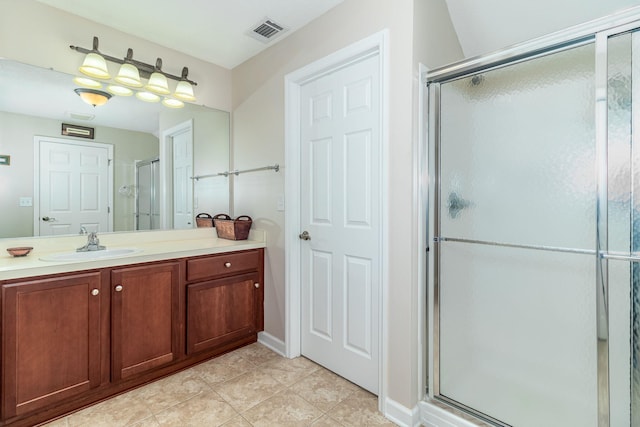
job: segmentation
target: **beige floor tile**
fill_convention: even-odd
[[[222,425],[222,427],[252,427],[252,425],[241,416],[240,415],[233,418],[229,421]]]
[[[199,375],[191,370],[186,370],[152,383],[136,390],[130,392],[138,400],[146,404],[153,415],[179,403],[187,400],[203,392],[212,390],[202,379]]]
[[[286,390],[273,396],[243,413],[243,417],[256,427],[285,426],[307,426],[322,416],[322,412],[317,408],[290,390]]]
[[[237,416],[237,412],[215,392],[212,391],[199,394],[192,398],[169,408],[155,415],[160,426],[193,427],[199,427],[203,426],[216,427]]]
[[[330,371],[321,368],[290,387],[290,389],[323,411],[326,412],[342,401],[356,392],[361,388]]]
[[[396,425],[384,417],[377,409],[378,404],[377,397],[372,394],[360,389],[344,400],[337,405],[327,413],[331,418],[336,420],[347,427],[378,426],[392,426]]]
[[[281,357],[276,353],[272,351],[263,345],[256,342],[244,347],[234,351],[235,354],[257,366],[274,359]]]
[[[134,424],[132,424],[126,427],[159,427],[160,425],[156,419],[156,418],[152,416]]]
[[[250,345],[75,413],[45,426],[50,427],[74,427],[79,426],[104,427],[217,426],[231,427],[292,426],[336,427],[394,426],[377,411],[377,397],[305,358],[285,359],[257,342]]]
[[[331,418],[327,415],[325,415],[320,418],[312,423],[310,427],[341,427],[344,425],[339,422]]]
[[[254,370],[214,387],[215,391],[219,393],[225,400],[239,412],[246,410],[267,399],[283,389],[285,387],[269,375],[259,370]]]
[[[306,377],[320,369],[320,366],[313,362],[303,357],[298,357],[293,359],[289,359],[279,356],[276,358],[268,361],[260,365],[259,369],[268,374],[283,384],[290,385]]]
[[[142,402],[135,399],[133,393],[129,392],[115,397],[72,414],[68,418],[68,424],[70,427],[83,426],[102,427],[100,426],[111,427],[126,426],[143,420],[152,416],[148,407]]]
[[[68,427],[68,424],[67,417],[66,417],[59,419],[48,423],[43,425],[42,427]]]
[[[256,369],[256,366],[247,360],[233,353],[229,353],[222,356],[195,366],[191,370],[199,375],[205,382],[211,386],[222,383],[231,379],[239,376],[251,370]]]

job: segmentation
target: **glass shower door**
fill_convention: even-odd
[[[436,165],[440,188],[436,190],[436,285],[438,295],[435,344],[437,349],[435,394],[495,423],[521,427],[558,426],[596,426],[598,422],[598,388],[596,330],[596,209],[597,203],[595,125],[595,47],[590,43],[439,84],[439,98],[441,111]]]

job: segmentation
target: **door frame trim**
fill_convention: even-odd
[[[159,140],[159,157],[160,161],[159,175],[160,199],[159,197],[160,217],[160,229],[173,229],[173,199],[169,200],[168,194],[173,195],[173,147],[172,138],[176,135],[191,129],[192,163],[193,166],[194,141],[193,128],[193,119],[189,119],[176,125],[162,131]],[[193,184],[191,190],[193,194]]]
[[[387,393],[388,329],[388,310],[387,306],[389,258],[388,253],[388,213],[385,208],[388,204],[388,184],[389,122],[389,37],[388,30],[383,30],[286,75],[285,80],[285,167],[285,197],[287,201],[285,210],[285,352],[287,357],[292,358],[301,355],[301,285],[300,240],[298,236],[301,222],[300,213],[300,112],[301,88],[305,83],[332,72],[366,56],[378,55],[380,71],[380,153],[381,165],[380,186],[381,194],[379,210],[380,214],[379,242],[380,246],[380,282],[379,296],[380,300],[379,333],[379,391],[378,396],[379,408],[386,400]]]
[[[52,142],[60,144],[63,143],[77,146],[106,148],[108,155],[108,205],[109,209],[107,222],[108,232],[113,231],[114,223],[114,200],[113,196],[114,188],[114,149],[113,145],[108,143],[79,141],[74,139],[51,137],[40,135],[34,136],[33,155],[34,162],[33,183],[34,188],[33,199],[33,236],[40,236],[40,144],[43,142]]]

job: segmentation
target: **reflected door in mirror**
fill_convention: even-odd
[[[109,175],[109,151],[107,147],[95,143],[90,146],[69,141],[40,139],[39,144],[40,175],[39,180],[39,213],[36,227],[41,235],[53,235],[76,234],[83,228],[90,232],[109,231],[108,187]]]

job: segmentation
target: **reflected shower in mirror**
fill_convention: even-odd
[[[45,195],[41,190],[42,182],[47,183],[47,177],[40,177],[40,164],[43,160],[38,147],[42,139],[83,144],[101,144],[113,147],[113,158],[109,160],[108,207],[110,218],[108,227],[100,227],[100,231],[132,231],[136,229],[136,202],[138,194],[136,179],[136,166],[138,162],[154,158],[160,158],[160,167],[162,210],[160,228],[173,228],[174,211],[178,199],[188,201],[188,205],[180,204],[181,214],[193,217],[199,212],[229,212],[229,179],[223,176],[206,180],[192,181],[189,176],[221,172],[229,170],[229,155],[230,121],[228,112],[187,103],[183,109],[170,109],[158,103],[145,103],[133,97],[114,96],[104,105],[95,108],[83,102],[74,91],[73,76],[0,58],[0,155],[10,156],[9,165],[0,165],[0,202],[4,208],[0,229],[0,238],[19,237],[49,234],[41,230],[42,217],[55,215],[40,211],[42,196],[58,204],[57,209],[65,209],[60,203],[67,200],[64,187],[55,184],[53,194]],[[188,172],[174,172],[173,141],[186,128],[190,130],[191,152],[186,159],[191,159]],[[62,123],[94,128],[93,139],[66,136],[61,134]],[[181,227],[194,227],[196,222],[186,220]],[[180,191],[175,197],[173,188],[179,186]]]

